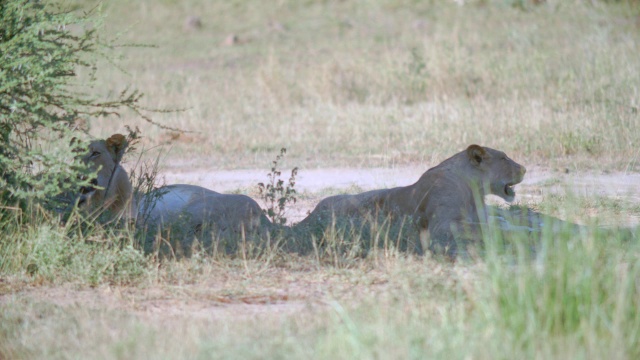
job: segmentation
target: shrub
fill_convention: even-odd
[[[23,208],[29,202],[34,200],[51,204],[55,194],[76,189],[85,184],[86,168],[74,156],[74,152],[84,151],[86,143],[69,141],[78,133],[77,121],[93,117],[104,117],[117,114],[120,109],[130,109],[150,121],[141,111],[138,103],[142,96],[138,91],[126,89],[114,99],[96,99],[89,90],[95,79],[98,59],[104,58],[112,62],[108,53],[115,45],[110,42],[104,42],[98,37],[99,19],[98,8],[83,14],[66,11],[49,2],[34,0],[5,0],[0,3],[0,205],[13,205],[17,203]],[[69,147],[51,145],[72,143]]]
[[[261,196],[266,206],[265,213],[273,223],[281,225],[286,224],[287,219],[285,216],[287,204],[295,204],[297,200],[295,186],[295,178],[298,172],[298,167],[292,169],[290,178],[285,186],[284,180],[280,179],[281,173],[278,167],[280,161],[286,154],[286,148],[282,148],[279,155],[272,162],[271,172],[267,174],[269,180],[266,184],[262,182],[257,185]]]

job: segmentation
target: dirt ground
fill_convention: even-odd
[[[207,273],[183,280],[167,279],[155,285],[135,286],[114,286],[105,284],[94,288],[78,287],[72,284],[35,286],[21,283],[18,279],[0,280],[0,306],[11,304],[49,304],[66,309],[82,309],[115,311],[131,314],[144,321],[153,322],[195,320],[214,321],[262,319],[268,321],[299,315],[303,316],[325,311],[336,301],[345,304],[355,303],[364,298],[381,298],[402,291],[408,284],[404,272],[421,273],[425,283],[450,284],[473,281],[474,269],[468,266],[436,262],[429,259],[410,256],[399,261],[386,259],[380,254],[378,260],[354,263],[345,267],[328,264],[319,264],[308,258],[295,259],[282,264],[266,266],[255,260],[235,266],[213,264]]]
[[[411,166],[407,167],[358,169],[351,168],[299,169],[295,188],[301,195],[299,201],[289,209],[289,221],[294,223],[303,219],[322,197],[338,192],[352,193],[374,189],[411,185],[430,167]],[[577,173],[564,169],[557,170],[534,167],[528,169],[523,182],[516,187],[516,202],[533,203],[541,201],[547,197],[552,197],[570,193],[577,196],[601,196],[627,199],[633,203],[640,203],[640,174],[634,173],[593,171]],[[256,183],[267,181],[267,170],[257,170],[210,171],[206,169],[181,170],[172,172],[170,166],[163,176],[167,184],[181,183],[198,185],[220,192],[242,191],[258,199]],[[631,218],[625,220],[621,218],[621,223],[637,224],[638,219]],[[284,170],[281,177],[286,180],[290,170]],[[496,203],[502,201],[495,198]]]

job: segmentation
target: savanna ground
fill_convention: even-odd
[[[299,221],[323,196],[413,183],[423,171],[472,143],[499,148],[529,169],[524,182],[516,188],[518,201],[567,220],[609,228],[627,227],[637,234],[631,240],[615,235],[573,234],[547,235],[545,249],[534,261],[507,254],[493,254],[478,262],[450,264],[382,248],[361,259],[339,254],[294,255],[271,250],[258,255],[198,256],[178,261],[157,261],[128,246],[117,250],[103,244],[113,241],[111,232],[89,239],[91,244],[71,243],[63,230],[46,224],[15,237],[27,239],[13,254],[3,254],[0,276],[0,358],[588,358],[631,359],[640,357],[640,245],[636,230],[640,219],[640,7],[637,2],[549,1],[536,5],[527,1],[470,1],[461,6],[452,1],[147,1],[112,0],[104,4],[106,33],[121,35],[124,42],[158,45],[154,48],[124,48],[122,66],[127,72],[104,70],[94,93],[110,94],[131,83],[145,92],[148,108],[185,110],[153,115],[159,124],[192,131],[184,133],[158,128],[132,116],[84,122],[90,134],[103,138],[129,125],[141,128],[145,159],[161,158],[161,175],[167,183],[193,183],[219,191],[245,193],[259,199],[255,184],[265,180],[272,159],[282,146],[288,149],[282,168],[301,167],[298,178],[299,202],[288,207],[289,222]],[[91,1],[70,1],[80,9],[94,6]],[[136,167],[136,157],[128,157],[127,167]]]

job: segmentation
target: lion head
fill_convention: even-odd
[[[89,144],[87,153],[82,157],[82,161],[89,166],[92,170],[97,171],[96,177],[91,180],[91,186],[81,188],[78,203],[79,207],[88,208],[93,210],[100,209],[107,209],[116,213],[121,212],[130,200],[132,192],[131,184],[125,170],[119,165],[127,145],[126,138],[120,134],[115,134],[105,140],[97,140],[93,141]]]
[[[488,189],[491,194],[496,195],[509,202],[514,201],[515,193],[513,186],[521,182],[526,172],[526,168],[509,158],[504,152],[486,147],[482,147],[474,144],[469,146],[465,151],[471,166],[475,170],[474,177],[479,177],[479,185],[484,189]]]

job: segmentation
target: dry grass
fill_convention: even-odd
[[[172,143],[168,162],[188,156],[188,165],[222,168],[263,167],[274,152],[285,146],[295,164],[305,167],[348,166],[384,166],[441,159],[473,142],[498,148],[529,162],[559,163],[576,167],[638,168],[638,132],[628,130],[638,127],[640,64],[638,57],[638,9],[636,5],[552,1],[523,10],[500,1],[471,2],[462,7],[448,1],[434,4],[395,0],[377,1],[323,1],[266,3],[257,1],[203,3],[195,0],[176,3],[143,0],[132,4],[113,0],[106,5],[108,32],[127,30],[124,40],[155,45],[159,48],[127,50],[123,66],[132,76],[108,70],[98,91],[106,95],[132,82],[146,93],[150,108],[182,108],[186,111],[155,116],[162,124],[197,131],[169,142],[171,135],[153,126],[142,126],[150,144]],[[128,117],[91,122],[92,133],[102,137],[138,121]],[[185,19],[198,15],[204,25],[198,30],[184,30]],[[223,42],[232,33],[241,40],[230,47]]]
[[[0,348],[7,357],[32,357],[51,356],[64,358],[89,356],[101,358],[175,358],[240,356],[244,358],[262,358],[267,354],[274,357],[313,357],[319,344],[315,337],[326,337],[325,329],[332,327],[344,308],[350,309],[364,301],[386,306],[410,306],[403,297],[414,297],[425,291],[429,291],[428,302],[421,301],[420,309],[437,318],[440,305],[459,292],[456,283],[466,280],[468,270],[435,263],[426,263],[421,259],[392,256],[357,262],[343,268],[319,264],[308,258],[287,257],[276,264],[266,264],[262,261],[226,261],[219,263],[211,260],[175,262],[163,265],[152,278],[136,286],[103,285],[92,289],[79,289],[73,285],[49,287],[24,288],[28,280],[12,279],[1,289],[0,314],[2,319]],[[73,341],[62,340],[72,337]]]
[[[360,167],[434,164],[473,142],[500,149],[527,166],[560,167],[574,171],[587,169],[638,171],[640,138],[640,57],[639,8],[636,1],[609,2],[548,0],[537,6],[528,1],[467,1],[463,7],[452,1],[379,0],[187,1],[113,0],[105,3],[107,33],[122,33],[123,41],[159,45],[155,48],[116,49],[127,56],[121,64],[129,74],[104,68],[94,92],[107,96],[132,83],[146,93],[148,107],[186,110],[154,115],[159,123],[196,132],[179,135],[150,125],[125,113],[122,118],[89,119],[90,134],[101,138],[130,125],[141,126],[147,147],[164,145],[164,168],[265,169],[281,146],[289,149],[285,167]],[[546,251],[534,264],[508,255],[477,263],[452,265],[385,250],[364,258],[299,256],[272,251],[256,257],[217,256],[158,262],[127,247],[130,234],[97,230],[89,238],[60,229],[54,218],[27,228],[0,220],[8,239],[0,249],[0,358],[574,358],[632,359],[640,357],[640,267],[637,234],[630,240],[618,233],[547,238]],[[640,215],[637,201],[591,195],[538,200],[541,209],[585,223],[604,217],[620,221]],[[184,25],[190,16],[198,16],[203,26]],[[93,5],[93,1],[74,0],[80,8]],[[328,188],[308,197],[343,191]],[[534,196],[540,189],[524,188]]]
[[[27,276],[17,275],[0,282],[0,352],[5,358],[229,358],[371,358],[381,356],[431,358],[510,358],[514,356],[554,358],[604,356],[616,359],[636,358],[639,353],[637,338],[640,322],[638,311],[640,267],[637,244],[630,247],[610,238],[606,249],[601,239],[565,239],[567,246],[561,245],[535,263],[495,258],[486,263],[452,265],[431,260],[390,253],[335,264],[285,254],[273,261],[232,259],[195,258],[148,267],[148,276],[140,279],[135,286],[104,283],[96,287],[85,287],[80,282],[51,286],[46,282],[38,286]]]

